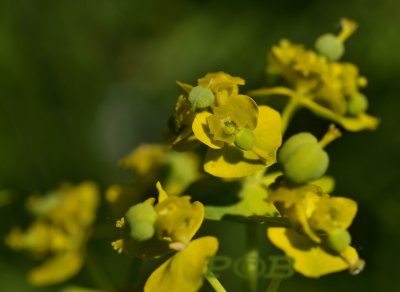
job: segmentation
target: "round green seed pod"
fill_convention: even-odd
[[[139,204],[132,206],[127,212],[125,216],[125,218],[131,227],[132,226],[136,223],[134,222],[146,221],[152,224],[156,221],[157,214],[152,205],[145,203],[139,203]]]
[[[234,142],[235,144],[239,149],[247,151],[247,150],[251,150],[254,146],[256,138],[255,135],[252,130],[251,130],[244,128],[242,129],[241,129],[235,133],[235,140]]]
[[[329,156],[322,148],[315,137],[309,133],[301,133],[296,135],[295,135],[288,139],[278,153],[278,161],[281,165],[284,173],[287,179],[294,183],[299,184],[318,179],[324,175],[329,165]]]
[[[352,116],[355,116],[366,111],[368,107],[368,102],[367,98],[364,94],[360,93],[357,93],[351,97],[347,103],[347,113]]]
[[[155,232],[155,229],[154,224],[148,221],[136,221],[130,225],[131,229],[130,233],[132,238],[138,241],[144,241],[149,239],[153,237]]]
[[[334,252],[339,253],[343,252],[351,243],[351,237],[350,233],[346,230],[341,228],[337,228],[330,233],[326,239],[326,245],[330,250]]]
[[[335,61],[341,58],[344,53],[345,49],[343,44],[339,39],[339,38],[332,34],[325,34],[321,36],[316,40],[315,47],[319,54],[323,55],[324,56],[330,60]]]
[[[197,87],[193,87],[189,94],[189,98],[188,96],[189,101],[195,109],[203,109],[208,107],[214,103],[215,97],[213,93],[210,89],[202,87],[203,86],[195,86]]]

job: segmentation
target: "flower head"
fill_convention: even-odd
[[[267,234],[271,241],[278,247],[284,250],[287,255],[295,259],[294,268],[299,272],[310,277],[318,277],[322,275],[342,270],[349,269],[354,271],[359,269],[363,262],[359,257],[355,249],[350,246],[351,239],[347,229],[351,224],[357,211],[357,204],[353,200],[341,197],[332,197],[322,191],[320,187],[314,184],[292,185],[281,178],[270,186],[268,201],[275,203],[282,216],[287,217],[290,223],[290,228],[269,228]]]
[[[88,236],[89,228],[95,219],[96,211],[99,201],[99,196],[97,186],[90,182],[86,182],[76,186],[65,185],[43,197],[32,197],[28,203],[28,208],[35,217],[35,220],[25,232],[18,228],[14,228],[10,233],[6,239],[7,245],[16,250],[24,250],[35,255],[40,258],[46,258],[41,265],[32,269],[28,274],[28,281],[34,285],[47,285],[61,282],[75,275],[81,268],[84,262],[85,247]]]

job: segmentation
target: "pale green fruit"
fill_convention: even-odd
[[[286,178],[291,182],[299,184],[318,179],[324,175],[329,165],[329,156],[318,143],[317,139],[311,133],[300,133],[293,136],[286,141],[278,154],[278,161],[282,166]]]
[[[323,55],[324,56],[330,60],[335,61],[341,58],[344,53],[345,49],[343,44],[335,35],[331,34],[325,34],[321,36],[316,40],[315,47],[319,54]]]
[[[203,109],[208,107],[214,103],[215,97],[213,93],[210,89],[202,87],[203,86],[195,86],[197,87],[193,87],[189,94],[189,98],[188,96],[189,101],[195,109]]]
[[[244,128],[242,129],[241,129],[235,133],[235,140],[234,142],[235,144],[239,149],[247,151],[247,150],[251,150],[254,146],[256,138],[254,133],[251,130]]]
[[[125,216],[125,218],[130,225],[131,227],[135,222],[146,221],[152,224],[156,221],[157,214],[152,205],[145,203],[139,203],[139,204],[132,206],[127,212]]]
[[[138,241],[144,241],[149,239],[153,237],[155,232],[155,229],[154,224],[148,221],[135,221],[130,226],[131,229],[130,232],[132,238]]]
[[[330,233],[326,239],[326,245],[330,250],[334,252],[339,253],[343,252],[351,243],[351,237],[350,233],[346,230],[341,228],[337,228]]]
[[[366,111],[368,107],[368,102],[367,98],[364,94],[360,93],[357,93],[350,98],[347,104],[347,113],[350,115],[355,116],[361,113]]]

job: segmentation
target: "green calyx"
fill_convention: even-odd
[[[294,183],[299,184],[318,179],[324,175],[329,165],[329,156],[322,148],[317,139],[311,133],[300,133],[288,139],[278,153],[278,161],[282,167],[285,175],[288,180]]]
[[[247,150],[251,150],[254,146],[256,138],[255,135],[252,130],[251,130],[244,128],[239,130],[235,133],[235,138],[234,143],[239,149],[247,151]]]
[[[343,44],[340,40],[339,38],[332,34],[325,34],[321,36],[316,40],[315,47],[319,54],[324,56],[330,60],[335,61],[341,58],[344,53],[345,49]]]
[[[189,101],[192,105],[194,109],[203,109],[208,107],[214,103],[215,99],[215,97],[213,93],[210,89],[200,86],[195,86],[197,87],[193,87],[189,94],[188,99]]]
[[[351,243],[351,237],[350,233],[346,230],[341,228],[337,228],[332,231],[328,236],[325,241],[327,248],[334,252],[339,253],[343,252]]]
[[[368,107],[368,102],[367,98],[364,94],[360,93],[356,93],[355,95],[351,96],[347,103],[347,113],[352,116],[357,116],[357,115],[366,111]]]

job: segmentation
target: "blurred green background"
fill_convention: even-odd
[[[297,275],[282,284],[280,291],[400,291],[398,273],[400,237],[399,165],[400,136],[397,129],[400,124],[399,74],[400,62],[400,0],[310,1],[245,1],[121,0],[47,1],[1,0],[0,8],[0,189],[12,190],[14,195],[12,203],[0,208],[0,236],[4,236],[11,226],[24,221],[22,199],[33,192],[53,189],[62,181],[80,182],[87,179],[96,180],[102,187],[129,179],[127,175],[118,169],[118,161],[141,142],[158,142],[177,97],[176,80],[193,83],[206,73],[222,70],[247,80],[246,89],[257,88],[264,84],[265,54],[270,47],[284,37],[311,47],[319,34],[338,31],[340,17],[349,17],[360,23],[359,31],[347,41],[344,60],[356,63],[370,82],[365,92],[370,101],[370,113],[382,118],[382,124],[376,132],[346,133],[343,138],[329,146],[331,161],[329,173],[338,179],[335,194],[353,198],[360,203],[359,213],[351,229],[354,243],[367,263],[366,270],[356,277],[341,273],[314,281]],[[25,281],[24,274],[29,266],[23,255],[15,255],[0,244],[0,291],[45,291],[45,289],[32,289]],[[292,132],[304,129],[320,134],[328,126],[304,111],[295,117]],[[236,291],[234,275],[226,273],[222,279],[229,291]],[[99,259],[106,266],[112,266],[122,259],[111,254],[108,258]],[[222,241],[222,245],[232,245],[234,234]],[[58,291],[51,286],[47,291]]]

